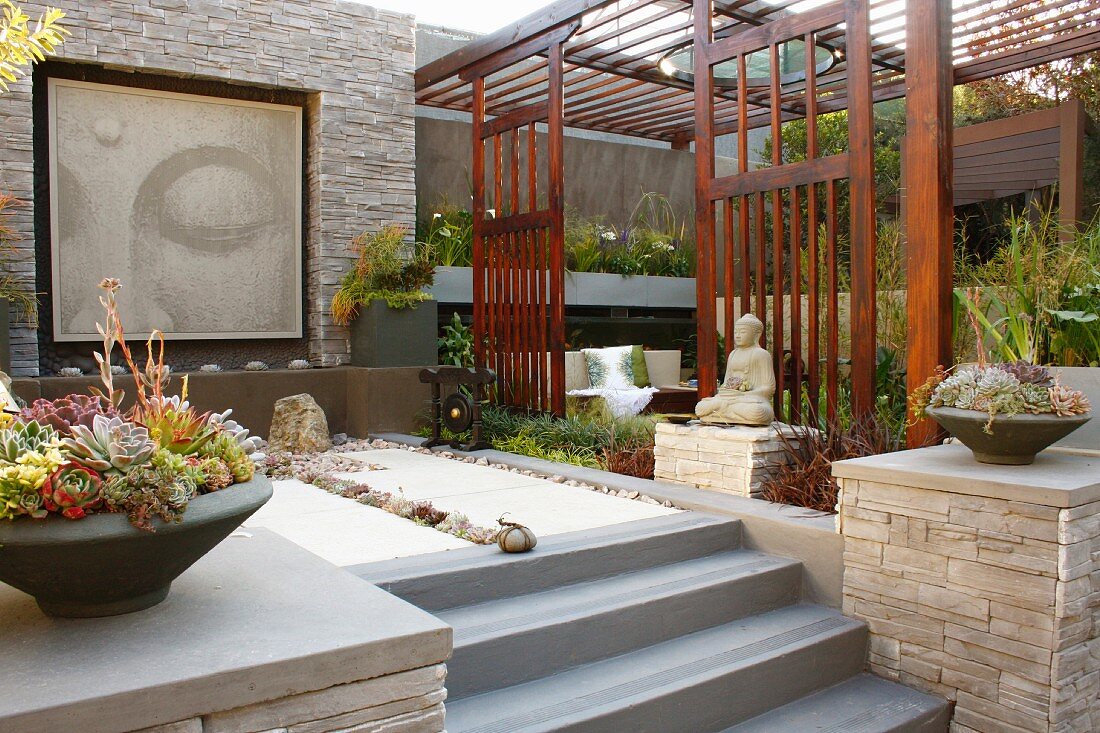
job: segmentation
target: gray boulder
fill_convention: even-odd
[[[331,439],[325,414],[312,396],[308,394],[300,394],[279,399],[275,404],[269,439],[268,452],[310,453],[328,451],[332,446]]]

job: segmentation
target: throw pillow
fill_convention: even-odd
[[[641,388],[650,386],[650,377],[646,363],[643,348],[639,345],[632,346],[632,363],[635,386]]]
[[[594,389],[606,389],[621,390],[634,388],[634,377],[632,365],[632,358],[633,348],[628,346],[597,349],[582,349],[588,371],[590,386]]]

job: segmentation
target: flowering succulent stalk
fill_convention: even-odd
[[[49,511],[58,513],[69,519],[80,519],[86,516],[88,512],[98,507],[103,502],[103,484],[99,474],[74,463],[69,462],[63,465],[51,474],[42,487],[41,492],[44,508]]]

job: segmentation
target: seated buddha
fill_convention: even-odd
[[[771,424],[775,418],[772,400],[776,390],[776,382],[772,357],[759,343],[765,325],[756,317],[750,313],[741,317],[735,325],[733,335],[735,347],[729,356],[723,383],[716,396],[704,399],[696,406],[696,414],[702,422],[707,424],[763,426]]]

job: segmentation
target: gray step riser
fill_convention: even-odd
[[[685,530],[664,532],[600,546],[585,546],[540,554],[538,547],[534,553],[513,556],[510,562],[489,567],[472,567],[378,583],[379,587],[427,611],[437,611],[538,592],[576,583],[610,577],[662,565],[705,557],[722,552],[739,549],[741,541],[741,526],[736,522],[695,526]]]
[[[511,634],[506,629],[494,638],[463,644],[459,637],[448,667],[448,697],[453,700],[547,676],[575,666],[622,654],[680,636],[798,602],[801,579],[801,565],[785,565],[752,574],[736,577],[666,597],[650,598],[644,603],[607,609],[582,618]]]
[[[838,683],[862,670],[866,644],[866,629],[853,628],[779,655],[768,655],[756,663],[707,680],[660,695],[649,695],[633,704],[598,714],[557,721],[544,727],[521,728],[516,733],[710,733],[751,718],[817,690]],[[463,733],[449,728],[451,733]]]

